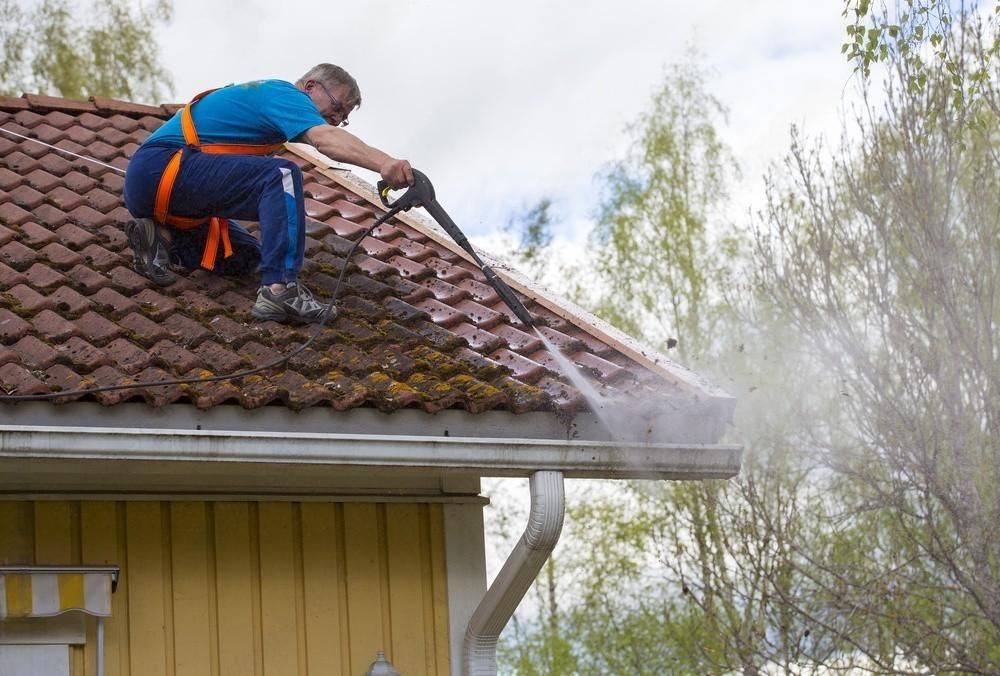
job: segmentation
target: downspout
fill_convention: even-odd
[[[530,489],[531,503],[529,519],[524,532],[470,619],[463,644],[461,676],[493,676],[497,675],[496,648],[499,636],[554,548],[560,536],[565,510],[565,499],[562,471],[539,471],[530,475]]]

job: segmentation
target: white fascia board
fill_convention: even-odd
[[[0,421],[35,427],[84,427],[187,430],[336,434],[356,436],[381,435],[426,437],[467,437],[610,441],[610,434],[591,412],[579,412],[571,419],[540,411],[517,414],[505,411],[490,411],[474,414],[461,410],[446,410],[431,414],[421,410],[407,409],[386,413],[373,408],[361,407],[339,412],[319,405],[295,412],[282,406],[269,406],[247,410],[238,405],[219,405],[203,411],[189,404],[173,404],[156,408],[141,403],[127,402],[107,407],[95,402],[73,402],[55,405],[45,401],[0,405]],[[667,444],[716,443],[725,431],[725,423],[695,402],[687,402],[681,407],[657,409],[649,425],[635,427],[636,441]]]
[[[527,476],[538,470],[557,470],[572,478],[632,478],[687,479],[728,478],[739,472],[741,452],[740,446],[719,444],[656,444],[499,438],[443,437],[294,433],[190,431],[85,427],[47,427],[0,425],[0,463],[5,459],[69,460],[128,462],[160,461],[165,462],[238,463],[318,465],[363,468],[401,468],[484,476]]]

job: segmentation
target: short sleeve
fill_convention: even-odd
[[[326,123],[307,94],[290,83],[281,81],[271,81],[262,89],[260,103],[262,117],[284,136],[286,140],[293,140],[310,128]]]

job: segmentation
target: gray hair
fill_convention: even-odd
[[[296,85],[302,87],[307,80],[315,80],[327,87],[331,88],[337,85],[346,85],[349,89],[350,100],[354,102],[353,107],[361,107],[361,95],[359,87],[354,77],[341,67],[327,63],[322,63],[312,68],[297,81]]]

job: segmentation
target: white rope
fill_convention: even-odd
[[[75,153],[58,147],[35,138],[23,135],[4,128],[0,126],[1,131],[19,138],[37,143],[41,145],[76,158],[91,162],[98,165],[108,168],[124,175],[125,171],[114,166],[100,161],[96,159]]]

